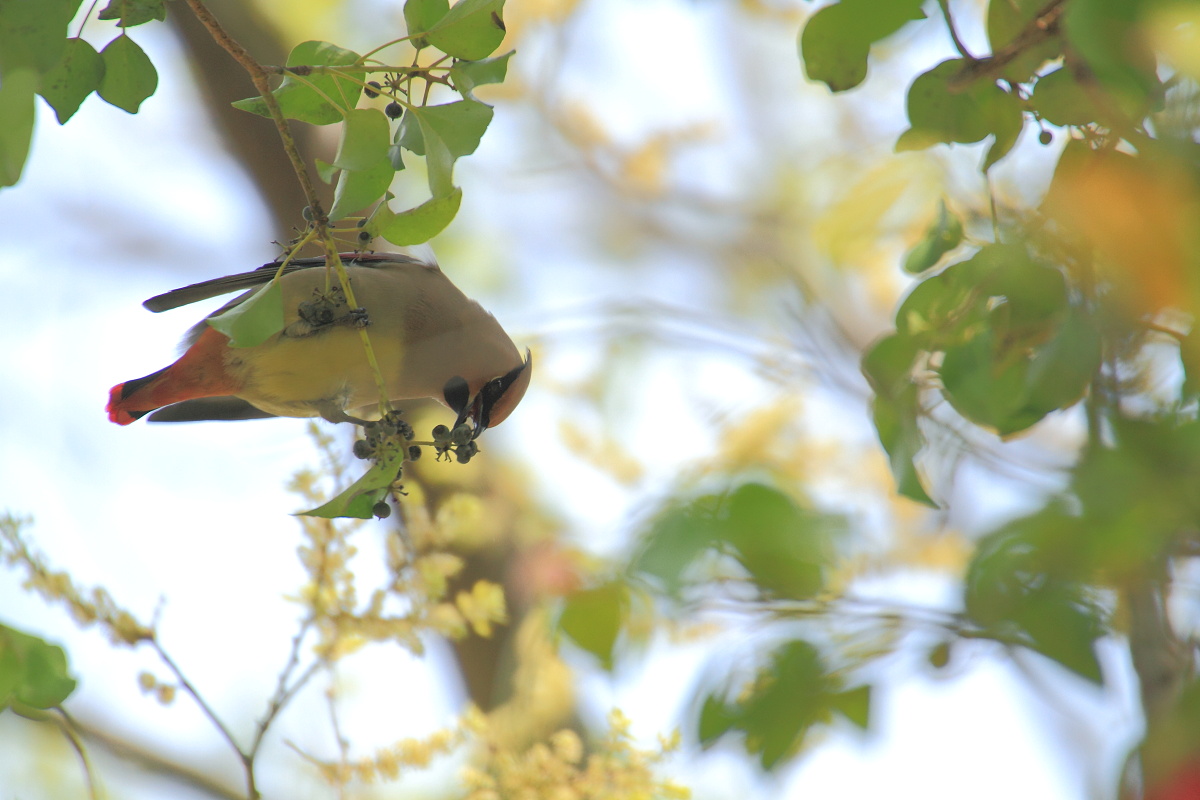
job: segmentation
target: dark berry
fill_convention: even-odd
[[[384,113],[391,119],[395,120],[402,116],[403,112],[403,107],[398,102],[392,101],[385,106]]]
[[[358,238],[360,242],[369,242],[373,237],[369,232],[365,231],[360,231],[357,238]]]
[[[419,459],[421,455],[421,447],[414,445],[409,447],[408,451],[409,461],[415,461]]]
[[[353,444],[352,451],[355,457],[362,459],[370,457],[374,451],[374,447],[365,440],[356,440]]]
[[[432,429],[432,435],[435,441],[444,441],[450,438],[450,430],[445,424],[439,424]]]
[[[384,501],[378,501],[373,507],[372,512],[374,516],[380,519],[384,519],[390,516],[392,510],[389,504]]]
[[[369,81],[364,89],[364,93],[366,97],[372,99],[378,97],[381,84],[376,81]]]
[[[302,211],[302,215],[305,220],[310,222],[314,221],[315,216],[313,211],[310,206],[305,206]]]
[[[1053,139],[1053,134],[1048,130],[1043,129],[1040,133],[1038,139],[1041,145],[1048,145],[1052,143]]]

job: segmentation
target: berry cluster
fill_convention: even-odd
[[[434,442],[434,448],[440,461],[443,456],[449,461],[451,451],[458,463],[468,463],[471,458],[479,452],[479,448],[475,439],[475,431],[470,425],[463,423],[451,430],[445,425],[440,424],[434,427],[432,431]]]

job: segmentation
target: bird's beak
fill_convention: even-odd
[[[525,361],[504,375],[490,381],[471,399],[466,380],[456,377],[447,382],[443,392],[447,405],[458,413],[454,428],[469,420],[474,422],[473,440],[486,429],[500,424],[512,412],[523,397],[531,378],[532,366],[531,352],[527,349]]]

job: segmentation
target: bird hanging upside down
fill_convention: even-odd
[[[110,420],[124,426],[150,413],[149,420],[166,422],[320,416],[332,422],[362,422],[360,417],[379,405],[379,389],[367,361],[358,328],[366,325],[390,401],[430,398],[443,402],[459,415],[455,427],[469,420],[474,423],[474,436],[506,419],[523,397],[532,375],[529,351],[524,358],[493,316],[455,287],[437,266],[398,253],[342,255],[353,293],[361,308],[349,308],[334,276],[328,292],[324,258],[295,259],[285,269],[280,281],[285,327],[258,346],[233,349],[227,337],[201,320],[184,339],[189,349],[173,364],[152,374],[113,386],[107,408]],[[184,287],[147,300],[144,306],[155,313],[266,283],[277,273],[278,262],[257,269]],[[245,301],[253,292],[249,290],[209,316],[215,316]]]

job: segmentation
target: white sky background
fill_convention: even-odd
[[[242,736],[250,734],[294,633],[295,609],[279,598],[298,586],[296,499],[281,488],[293,471],[318,460],[300,421],[168,426],[113,426],[102,411],[110,385],[157,370],[175,358],[177,340],[204,308],[151,315],[139,306],[144,298],[181,285],[256,266],[274,257],[268,222],[251,186],[219,149],[166,29],[150,25],[133,31],[160,70],[159,92],[133,117],[91,97],[65,128],[43,107],[22,184],[0,192],[0,272],[7,302],[0,323],[0,363],[9,379],[0,395],[0,509],[37,518],[26,533],[83,585],[104,584],[121,603],[147,619],[162,599],[161,629],[167,649]],[[626,532],[671,489],[675,475],[710,448],[712,416],[737,415],[776,392],[744,358],[700,348],[668,347],[634,372],[629,445],[651,472],[637,491],[627,491],[573,457],[554,440],[557,420],[571,410],[537,381],[583,374],[604,342],[603,330],[578,321],[577,312],[607,301],[660,301],[711,314],[715,287],[686,255],[619,268],[592,249],[587,192],[543,170],[559,151],[530,140],[522,111],[502,105],[480,151],[457,166],[465,201],[458,224],[484,231],[476,240],[505,250],[500,258],[467,247],[442,265],[463,289],[492,309],[518,340],[542,336],[544,349],[528,399],[507,424],[486,434],[488,449],[506,448],[534,466],[538,490],[571,519],[579,542],[603,554],[619,553]],[[734,756],[677,761],[678,776],[701,798],[743,794],[786,797],[1070,800],[1102,797],[1113,776],[1093,774],[1094,763],[1113,763],[1137,732],[1128,669],[1116,648],[1105,649],[1105,663],[1125,691],[1094,692],[1031,657],[1027,661],[1060,705],[1051,706],[997,650],[980,644],[949,679],[934,679],[915,656],[895,658],[877,694],[872,735],[838,732],[773,782],[761,782]],[[722,136],[691,156],[700,188],[718,195],[740,185],[741,170],[764,170],[737,122],[753,118],[762,135],[795,135],[798,157],[814,159],[843,132],[823,123],[833,102],[865,104],[861,93],[831,101],[824,89],[803,83],[791,31],[754,23],[731,28],[736,17],[724,2],[592,0],[573,31],[561,91],[590,105],[618,139],[634,142],[661,127],[725,119]],[[166,709],[139,693],[135,675],[144,668],[166,677],[150,652],[112,649],[96,631],[79,632],[64,613],[22,593],[14,572],[0,573],[0,620],[64,644],[82,684],[68,704],[82,718],[111,721],[131,738],[167,748],[237,780],[235,759],[185,696]],[[346,715],[362,751],[447,724],[461,701],[443,681],[438,651],[421,663],[395,648],[375,648],[378,656],[352,660]],[[611,679],[578,660],[587,709],[599,719],[611,704],[624,708],[646,740],[675,727],[711,650],[661,646]],[[266,796],[324,797],[323,789],[296,790],[295,761],[279,743],[286,738],[317,752],[334,753],[318,691],[283,716],[261,763]],[[76,781],[67,775],[56,790],[19,742],[32,727],[0,714],[0,800],[59,796]],[[779,80],[770,111],[740,109],[723,70],[768,68],[796,80]],[[875,71],[873,79],[888,82],[892,107],[878,106],[874,145],[884,151],[902,126],[902,89],[910,77]],[[948,587],[920,575],[875,587],[881,595],[930,604],[953,603]],[[859,444],[872,436],[864,409],[813,405],[837,416],[819,423]],[[129,783],[113,762],[97,758],[110,787],[131,798],[166,797],[162,782]],[[789,298],[782,295],[749,335],[785,336]],[[977,495],[978,520],[1029,501],[1009,492]],[[530,76],[553,46],[532,40],[512,63]],[[398,15],[398,2],[364,4],[362,15]],[[485,272],[488,264],[513,270],[507,287]],[[671,414],[673,443],[659,444],[663,414]],[[716,59],[733,42],[734,51],[730,65]],[[553,155],[513,159],[513,151]],[[746,644],[733,632],[722,643]]]

